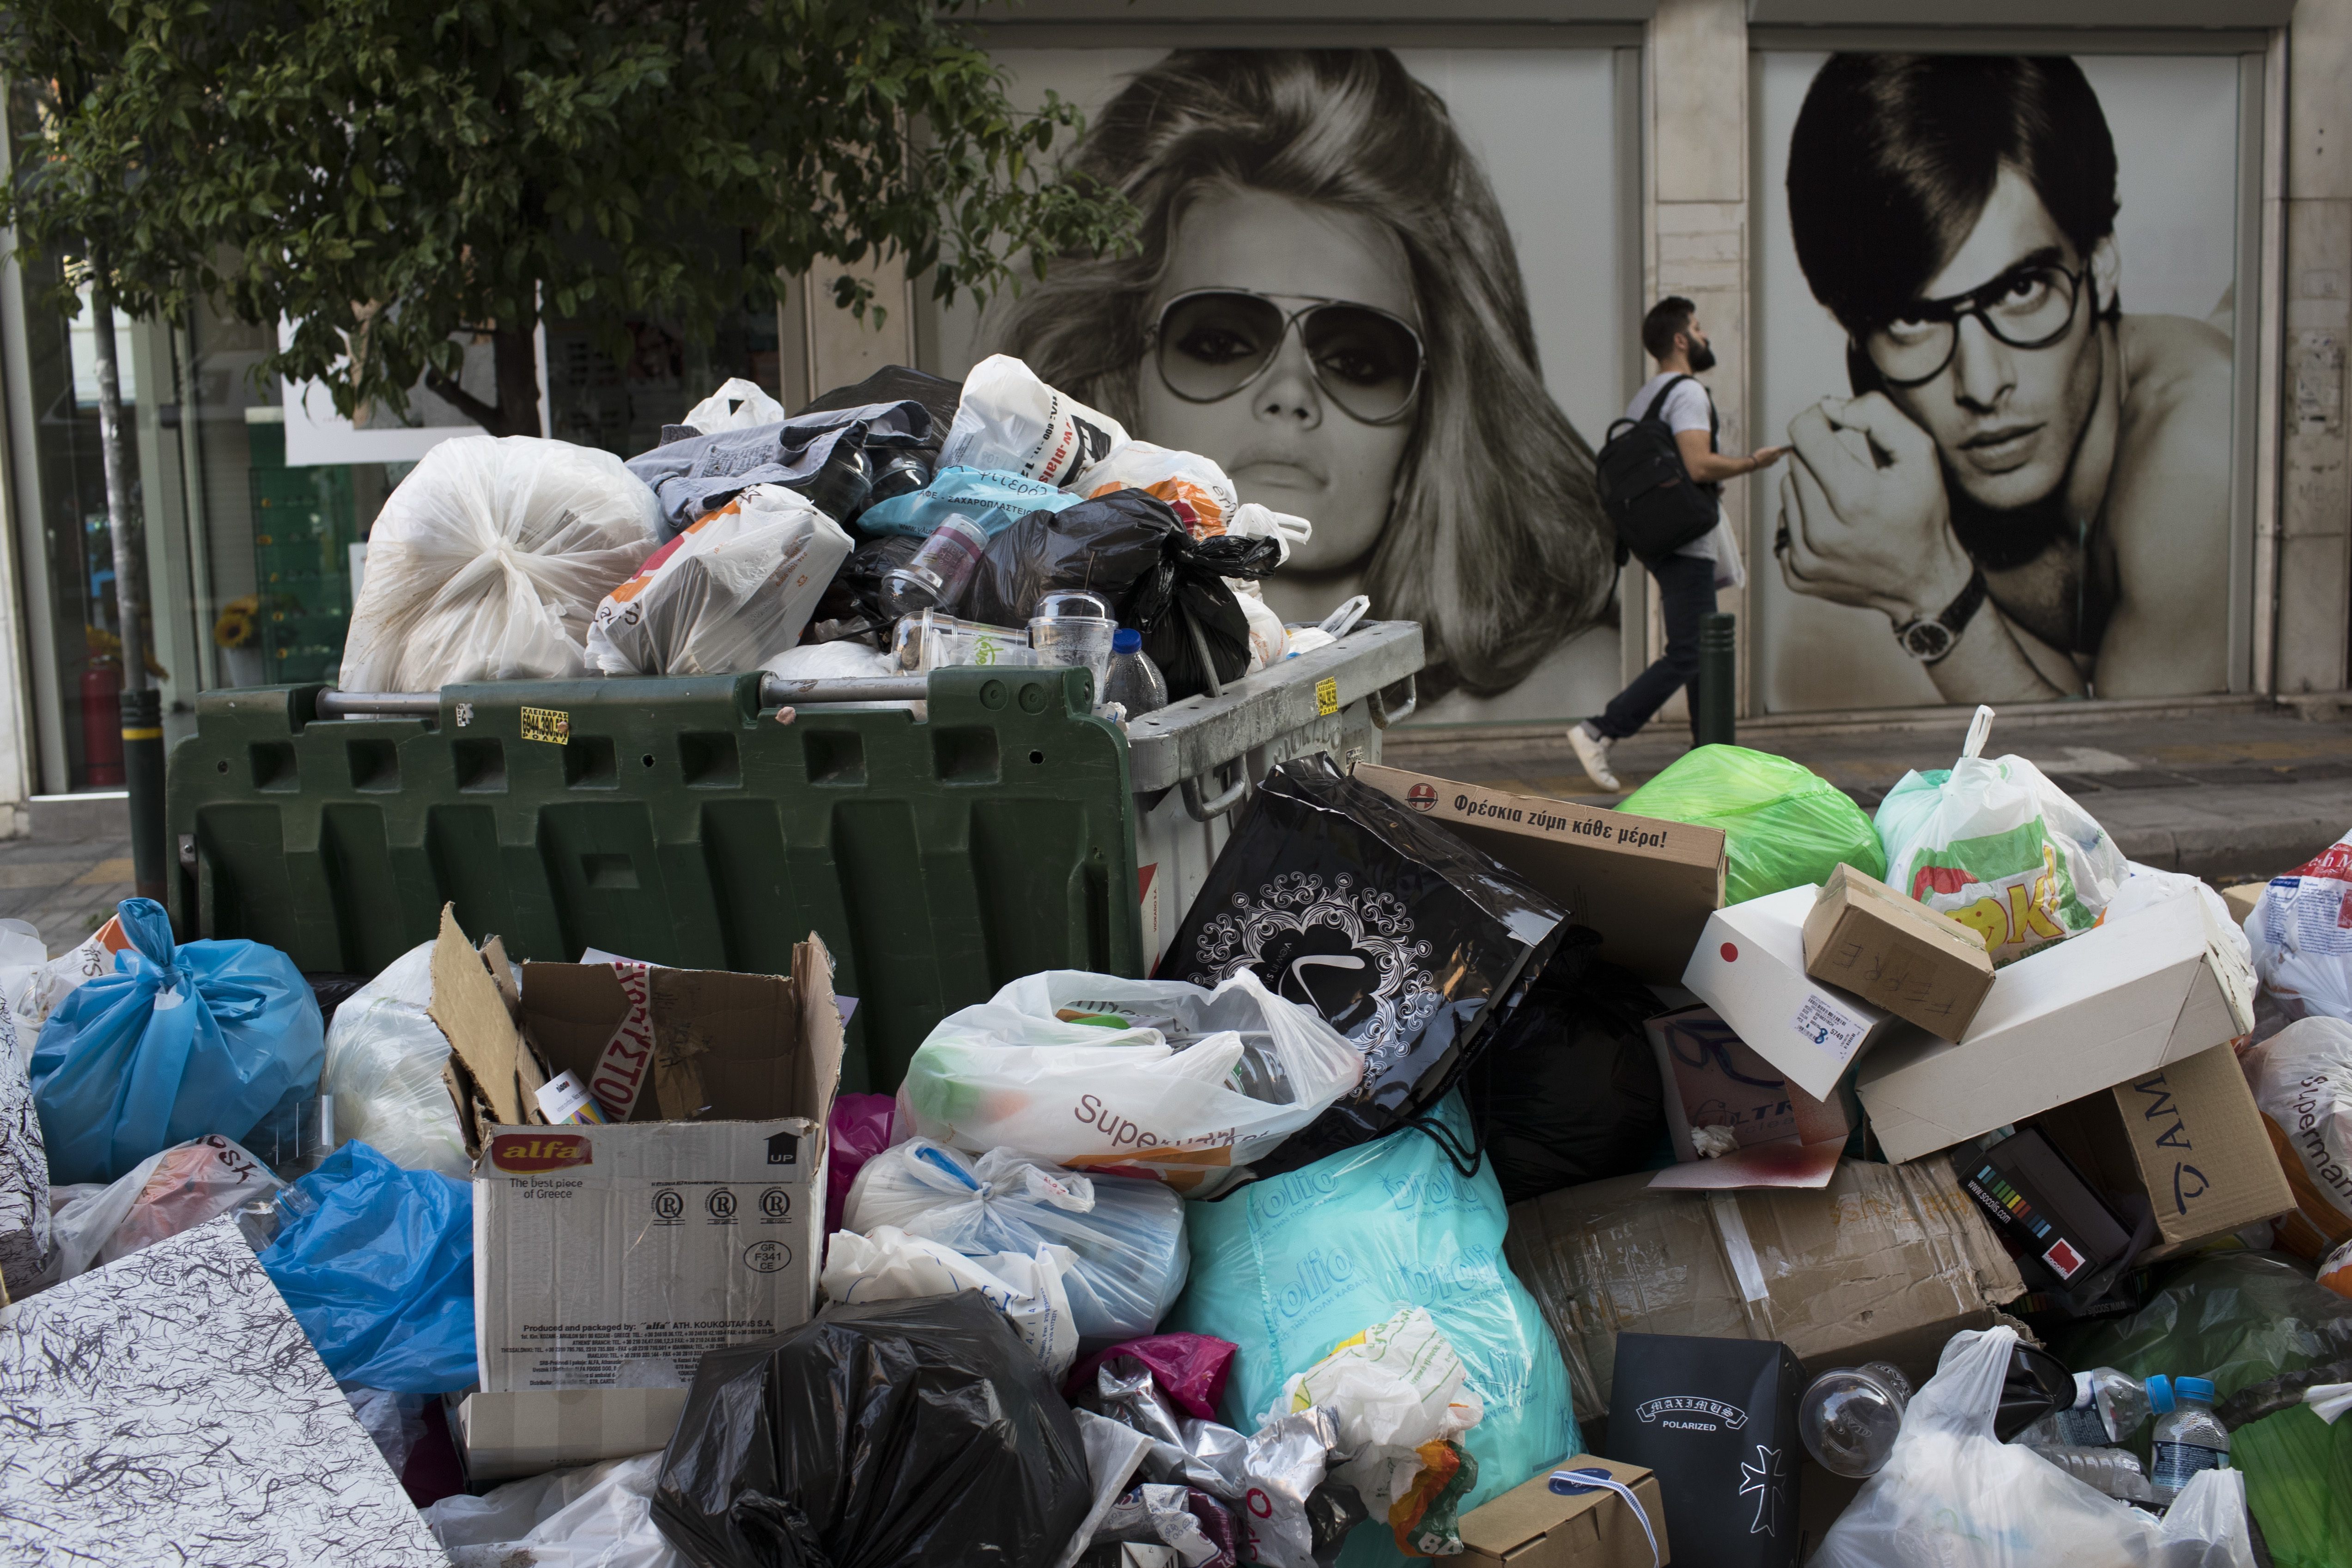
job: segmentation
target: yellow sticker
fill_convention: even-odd
[[[1335,678],[1326,677],[1318,681],[1315,689],[1318,716],[1329,716],[1339,712],[1340,707]]]
[[[522,740],[568,745],[570,715],[566,711],[524,707],[520,710]]]

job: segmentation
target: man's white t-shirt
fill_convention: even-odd
[[[1716,587],[1727,588],[1744,585],[1745,574],[1734,534],[1719,504],[1717,528],[1675,552],[1678,555],[1717,562]],[[1711,426],[1711,403],[1702,384],[1694,379],[1685,379],[1673,388],[1659,415],[1675,434],[1687,430],[1708,431]],[[1625,417],[1638,421],[1645,416],[1653,400],[1674,376],[1684,373],[1661,373],[1645,383],[1629,405]]]

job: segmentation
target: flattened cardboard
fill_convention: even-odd
[[[2264,1119],[2231,1047],[2221,1045],[2044,1113],[2036,1122],[2094,1184],[2112,1194],[2140,1194],[2155,1213],[2159,1241],[2138,1258],[2143,1263],[2172,1257],[2204,1240],[2293,1209],[2295,1197],[2273,1148]]]
[[[494,1481],[542,1473],[554,1468],[586,1465],[667,1447],[682,1413],[688,1391],[682,1387],[473,1393],[457,1405],[458,1428],[467,1478],[473,1482]]]
[[[1656,1478],[1644,1467],[1581,1453],[1544,1467],[1534,1478],[1460,1517],[1459,1527],[1465,1551],[1452,1562],[1471,1568],[1651,1568],[1651,1540],[1622,1496],[1601,1488],[1574,1496],[1552,1493],[1548,1487],[1549,1476],[1559,1469],[1601,1468],[1633,1492],[1655,1533],[1658,1563],[1672,1562],[1664,1505]]]
[[[1955,1045],[1906,1024],[1860,1065],[1855,1084],[1877,1141],[1889,1160],[1908,1161],[2162,1069],[2242,1036],[2252,1028],[2252,975],[2224,932],[2216,930],[2201,899],[2184,897],[2148,906],[2002,967],[1965,1041]]]
[[[1931,909],[1843,862],[1836,867],[1803,921],[1804,969],[1811,977],[1840,987],[1947,1040],[1960,1040],[1993,984],[1995,970],[1979,935],[1949,916]]]
[[[1720,830],[1510,793],[1381,766],[1360,764],[1353,775],[1443,825],[1511,868],[1602,936],[1599,958],[1625,967],[1645,981],[1676,982],[1709,913],[1723,904],[1726,836]]]
[[[1806,973],[1803,927],[1818,890],[1808,884],[1717,910],[1709,919],[1684,973],[1682,984],[1716,1010],[1746,1044],[1817,1100],[1829,1100],[1846,1071],[1901,1025],[1885,1010]]]
[[[1996,1310],[2025,1291],[2018,1269],[1944,1162],[1893,1166],[1844,1160],[1823,1190],[1773,1189],[1703,1194],[1650,1190],[1647,1172],[1562,1190],[1510,1208],[1507,1260],[1537,1299],[1568,1360],[1579,1421],[1607,1415],[1618,1332],[1637,1331],[1782,1340],[1814,1374],[1835,1366],[1888,1359],[1923,1384],[1951,1332],[2010,1321]]]
[[[499,938],[490,936],[478,951],[467,942],[454,915],[454,905],[445,905],[430,965],[434,986],[427,1013],[453,1046],[444,1068],[444,1080],[456,1104],[467,1154],[478,1160],[481,1151],[479,1130],[486,1125],[545,1121],[537,1109],[537,1093],[551,1075],[517,1029],[515,1019],[520,999],[512,989],[512,971]]]

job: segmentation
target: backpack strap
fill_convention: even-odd
[[[1658,419],[1664,405],[1670,395],[1682,382],[1696,380],[1694,375],[1685,373],[1676,374],[1655,395],[1642,417],[1643,422]],[[1712,426],[1713,406],[1710,397],[1709,404]]]

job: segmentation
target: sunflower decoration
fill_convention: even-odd
[[[258,595],[249,595],[228,602],[223,608],[215,625],[214,635],[216,645],[225,649],[242,649],[253,646],[258,636]]]
[[[121,665],[121,647],[119,636],[104,626],[85,624],[86,652],[91,666],[120,669]],[[142,651],[142,662],[149,674],[158,679],[169,679],[168,671],[158,661],[151,648]]]

